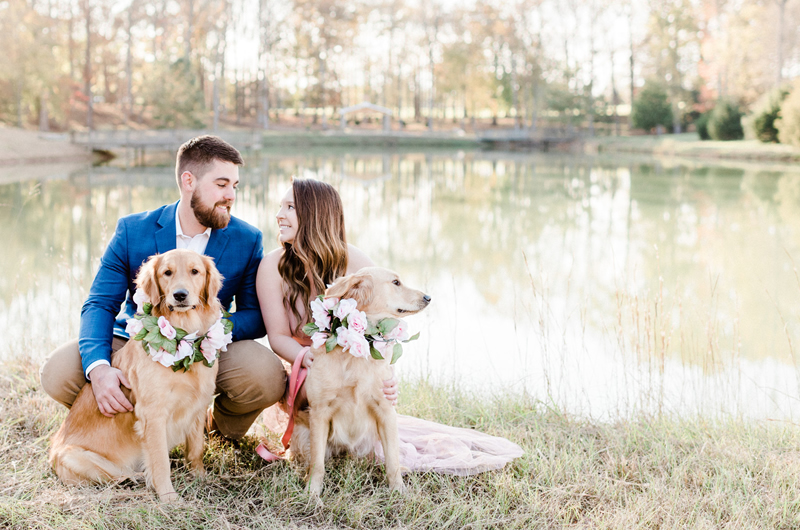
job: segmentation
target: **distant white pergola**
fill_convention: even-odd
[[[383,122],[383,131],[390,131],[390,121],[393,114],[391,109],[365,101],[358,104],[340,109],[341,122],[340,126],[341,130],[345,129],[347,120],[346,115],[350,113],[365,110],[369,110],[382,113],[384,115]]]

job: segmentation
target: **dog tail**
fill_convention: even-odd
[[[126,473],[115,464],[99,454],[74,445],[66,445],[51,451],[49,460],[54,471],[63,483],[70,485],[78,485],[90,483],[103,483],[122,476]]]

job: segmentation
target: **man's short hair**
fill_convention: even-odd
[[[245,164],[238,150],[217,136],[209,135],[202,135],[194,138],[186,142],[179,148],[176,159],[176,178],[180,189],[181,185],[181,176],[186,170],[198,177],[202,176],[213,161],[218,160],[232,163],[238,166]]]

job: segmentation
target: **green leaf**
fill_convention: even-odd
[[[223,324],[225,333],[232,333],[234,327],[234,323],[230,320],[223,320]]]
[[[325,341],[326,352],[330,352],[331,351],[336,347],[337,343],[337,337],[335,334],[331,334],[331,336]]]
[[[399,342],[397,343],[396,343],[393,349],[393,353],[392,358],[390,364],[394,364],[401,357],[403,353],[403,349],[401,344]]]
[[[181,328],[175,328],[176,330],[176,335],[175,339],[176,343],[180,342],[188,333],[184,330]]]
[[[176,352],[177,344],[175,340],[165,339],[162,342],[162,348],[169,352],[169,353],[174,355]]]
[[[140,341],[143,340],[148,333],[147,329],[144,328],[138,332],[133,338]]]
[[[307,323],[307,324],[303,326],[302,330],[306,335],[310,337],[311,336],[315,333],[319,331],[319,330],[318,326],[314,323]]]
[[[405,341],[403,342],[410,342],[418,339],[420,335],[420,333],[418,332]]]
[[[147,301],[144,305],[143,303],[143,311],[145,314],[149,314],[151,311],[153,306],[152,303],[148,302]]]
[[[377,335],[379,332],[378,328],[374,323],[370,322],[368,322],[368,324],[367,328],[365,332],[365,335],[372,336]]]
[[[370,350],[371,356],[375,359],[379,360],[383,360],[384,359],[382,355],[380,353],[374,346],[370,345]]]
[[[155,342],[157,338],[161,337],[160,333],[158,328],[156,327],[155,329],[151,329],[147,334],[144,340],[147,342],[151,343],[151,344]]]
[[[231,313],[224,309],[221,310],[224,318],[228,319],[231,317]]]
[[[385,318],[378,322],[378,329],[380,333],[385,335],[395,328],[399,324],[399,320],[391,318]]]

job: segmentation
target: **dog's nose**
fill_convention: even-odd
[[[423,299],[426,304],[429,304],[431,301],[432,300],[430,296],[429,295],[425,295],[424,294]]]
[[[184,302],[188,296],[189,292],[185,289],[180,289],[175,291],[174,291],[173,295],[174,299],[178,302]]]

